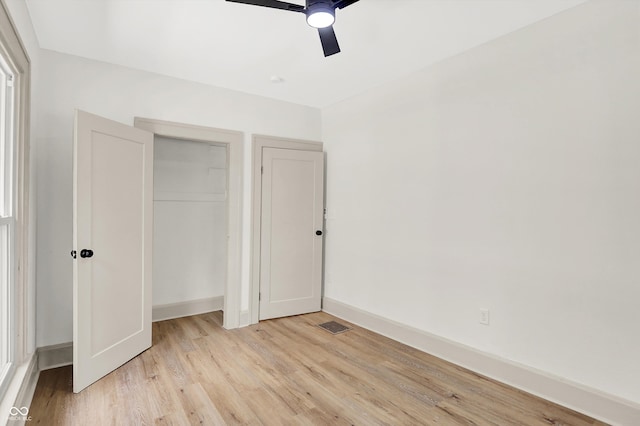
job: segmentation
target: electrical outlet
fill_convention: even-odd
[[[490,321],[489,309],[480,309],[480,317],[479,322],[484,325],[489,325]]]

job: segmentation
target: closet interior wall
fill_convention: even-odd
[[[228,155],[226,145],[175,139],[156,135],[154,149],[154,218],[153,271],[153,306],[197,301],[224,296],[227,261],[227,199]]]

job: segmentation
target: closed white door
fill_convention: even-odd
[[[153,134],[81,111],[76,111],[74,158],[74,246],[76,258],[74,262],[73,387],[75,393],[80,391],[151,346],[151,289],[153,194]]]
[[[266,319],[315,312],[321,310],[323,226],[323,191],[324,161],[322,152],[303,151],[271,148],[263,148],[262,176],[260,294],[260,319]]]

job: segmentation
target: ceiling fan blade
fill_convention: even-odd
[[[318,29],[325,57],[327,57],[340,52],[340,48],[334,31],[332,26],[324,28],[320,28]]]
[[[304,13],[305,7],[300,5],[284,2],[276,0],[225,0],[231,2],[272,8],[291,11]]]
[[[342,9],[360,0],[339,0],[334,3],[334,8],[337,9]]]

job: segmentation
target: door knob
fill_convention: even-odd
[[[83,258],[88,258],[92,257],[94,253],[93,250],[87,249],[82,249],[80,252],[80,257]]]
[[[318,230],[314,233],[319,236],[323,234],[321,230]]]

